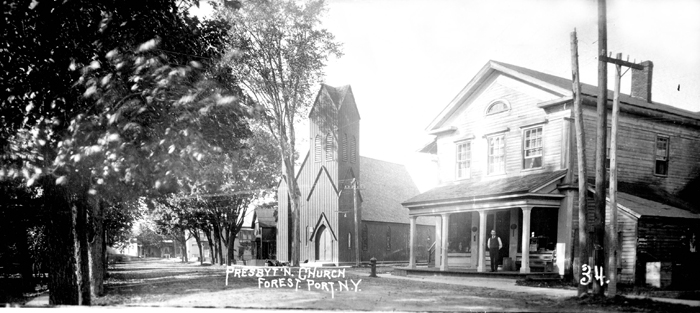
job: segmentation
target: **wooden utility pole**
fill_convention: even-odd
[[[615,76],[613,102],[612,115],[610,164],[610,182],[609,186],[610,192],[610,220],[607,228],[606,235],[607,256],[608,260],[607,273],[610,282],[608,286],[608,296],[613,298],[616,294],[617,276],[617,182],[617,140],[619,112],[619,102],[621,71],[621,65],[615,64]],[[621,53],[618,53],[616,58],[621,59]]]
[[[359,228],[358,206],[357,202],[358,192],[358,183],[356,177],[353,181],[353,196],[354,214],[355,234],[354,238],[355,244],[355,255],[356,259],[355,266],[359,268],[360,260],[360,253],[359,238],[360,234],[359,232],[360,226]]]
[[[621,60],[622,54],[618,53],[615,59],[603,58],[604,61],[615,64],[616,72],[614,86],[614,90],[611,127],[610,176],[609,190],[610,198],[610,205],[609,209],[610,219],[605,235],[607,249],[606,256],[608,261],[607,274],[609,279],[608,292],[608,297],[614,297],[617,292],[617,265],[618,253],[617,206],[617,137],[619,125],[619,106],[620,84],[622,75],[621,70],[622,66],[638,69],[644,69],[641,65],[623,61]]]
[[[358,200],[357,202],[358,195],[358,191],[362,189],[359,185],[357,178],[353,178],[349,186],[344,186],[342,190],[352,189],[353,195],[354,226],[355,230],[354,240],[355,250],[355,266],[359,267],[361,259],[360,257],[360,253],[359,238],[360,234],[359,219]],[[340,212],[343,213],[348,211]],[[343,192],[341,189],[341,193]]]
[[[582,101],[581,96],[578,58],[577,37],[575,29],[571,34],[573,96],[574,106],[577,157],[578,175],[578,210],[579,240],[579,274],[581,271],[580,265],[588,263],[589,258],[588,247],[587,205],[586,159],[585,154],[585,135],[583,122]],[[578,290],[578,296],[581,297],[587,295],[588,289],[588,284],[583,284],[579,283]],[[581,280],[581,274],[577,279]]]
[[[607,106],[607,63],[604,59],[607,53],[606,0],[598,0],[598,81],[597,114],[598,122],[597,126],[596,151],[596,162],[594,210],[594,248],[593,252],[594,258],[594,264],[591,266],[595,269],[604,268],[604,237],[606,194],[605,182],[606,172],[605,164],[606,160]],[[593,295],[604,296],[604,289],[600,279],[593,279]]]

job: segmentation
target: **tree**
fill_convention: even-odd
[[[110,204],[131,200],[146,194],[171,192],[179,169],[199,160],[207,150],[218,148],[217,143],[205,140],[198,126],[212,119],[210,112],[221,110],[237,111],[235,89],[229,74],[214,67],[225,33],[222,21],[200,22],[187,16],[183,8],[197,1],[147,0],[125,6],[119,1],[25,1],[3,1],[5,27],[2,31],[5,43],[0,52],[0,64],[4,70],[0,112],[0,145],[2,157],[0,177],[7,179],[21,179],[28,186],[38,186],[41,192],[40,206],[50,214],[46,224],[49,251],[51,255],[50,304],[90,304],[91,297],[101,289],[99,266],[91,263],[99,261],[103,216],[103,209]]]
[[[272,136],[281,159],[283,178],[286,182],[293,211],[292,232],[292,263],[299,266],[299,240],[300,236],[299,219],[299,209],[300,193],[295,177],[296,141],[294,125],[308,109],[312,101],[312,89],[323,77],[323,69],[330,55],[341,56],[341,48],[330,32],[319,27],[319,17],[324,9],[324,2],[320,0],[308,1],[301,4],[292,0],[274,1],[253,0],[243,3],[239,10],[220,9],[219,13],[227,18],[232,24],[229,34],[228,55],[227,64],[239,80],[244,91],[252,100],[257,109],[260,119]]]

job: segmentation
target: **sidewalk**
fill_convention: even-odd
[[[513,292],[522,292],[543,295],[547,295],[553,297],[577,297],[577,290],[572,290],[553,288],[546,288],[523,286],[515,285],[515,279],[477,278],[452,277],[446,276],[434,276],[418,277],[394,276],[389,273],[384,274],[377,274],[380,278],[401,279],[439,283],[462,285],[467,286],[489,288]],[[624,297],[636,299],[649,299],[654,301],[686,305],[696,307],[700,307],[700,300],[690,300],[666,298],[649,297],[634,295],[624,295]]]

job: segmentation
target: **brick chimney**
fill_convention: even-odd
[[[651,93],[652,83],[653,63],[650,61],[645,61],[640,64],[644,67],[642,70],[632,69],[631,86],[631,96],[642,99],[650,103],[652,102]]]

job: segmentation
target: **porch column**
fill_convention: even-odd
[[[416,267],[415,254],[415,245],[416,221],[417,217],[415,216],[410,216],[409,218],[410,222],[409,241],[409,268],[414,268]]]
[[[510,225],[516,225],[517,228],[510,230],[509,247],[509,257],[515,262],[517,258],[517,254],[518,238],[520,231],[521,225],[519,225],[518,216],[518,208],[510,208]]]
[[[470,260],[471,264],[471,268],[477,268],[478,264],[479,249],[478,242],[478,233],[473,231],[472,232],[472,227],[478,230],[479,222],[479,212],[472,212],[472,222],[469,231],[471,248],[470,249],[471,253]]]
[[[530,226],[531,222],[530,219],[532,206],[526,206],[521,208],[523,212],[523,224],[522,229],[523,233],[522,248],[522,256],[520,272],[523,273],[530,273],[529,260],[529,253],[530,231]]]
[[[449,219],[450,213],[443,213],[442,216],[442,239],[441,237],[442,243],[442,249],[440,267],[440,271],[445,271],[449,270],[448,261],[448,252],[449,244],[448,240],[449,232]]]
[[[479,253],[478,258],[478,263],[477,272],[486,272],[485,263],[485,249],[486,241],[485,243],[486,233],[486,211],[479,211],[479,228],[478,230],[479,234],[478,243],[479,247],[478,249]]]
[[[434,259],[435,267],[437,268],[441,266],[442,258],[442,222],[442,218],[438,217],[440,218],[435,218],[435,224],[436,222],[435,229],[435,252]]]

